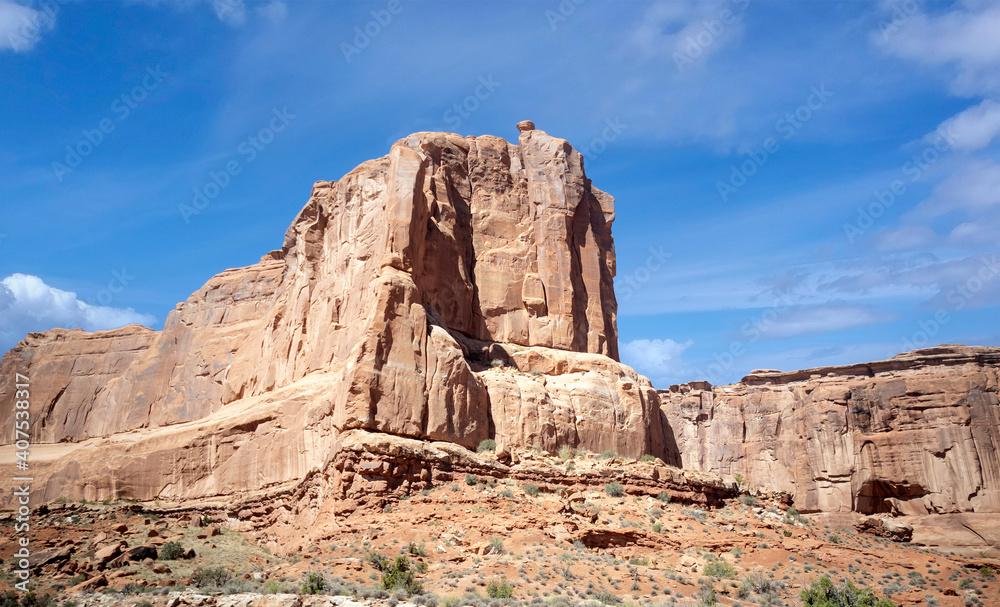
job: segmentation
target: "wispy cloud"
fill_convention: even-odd
[[[884,37],[873,36],[876,42],[891,54],[935,68],[943,68],[954,93],[963,95],[1000,94],[1000,35],[1000,5],[990,2],[968,2],[959,3],[954,10],[935,15],[917,13],[902,22],[892,36]]]
[[[966,110],[947,120],[933,133],[927,136],[929,140],[940,132],[949,133],[953,147],[962,150],[974,151],[984,148],[990,144],[1000,133],[1000,103],[991,99],[986,99],[981,103]]]
[[[55,27],[55,19],[52,13],[37,10],[29,6],[8,0],[0,0],[0,50],[11,50],[15,52],[26,52],[32,50],[41,39],[43,34]]]
[[[775,315],[775,319],[761,328],[761,335],[766,338],[786,338],[868,326],[891,320],[894,315],[879,311],[870,306],[850,305],[824,305],[795,308],[783,314]]]

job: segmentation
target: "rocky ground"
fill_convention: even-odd
[[[708,507],[632,490],[631,476],[657,464],[624,460],[611,454],[577,454],[564,450],[561,458],[538,453],[521,455],[553,478],[620,478],[623,482],[571,487],[467,475],[412,494],[398,494],[377,505],[365,504],[339,518],[336,530],[295,554],[277,556],[230,528],[237,521],[212,512],[155,503],[106,503],[56,502],[36,510],[32,537],[35,596],[53,595],[58,605],[218,605],[350,605],[356,601],[394,606],[408,600],[420,605],[495,605],[497,595],[512,594],[511,601],[559,606],[582,602],[681,605],[709,604],[712,593],[718,605],[800,605],[799,592],[825,574],[838,584],[850,579],[901,606],[1000,605],[1000,558],[988,552],[975,557],[950,555],[903,542],[910,536],[907,525],[801,515],[787,506],[787,496],[743,493]],[[383,583],[400,556],[414,579],[396,570],[402,589],[386,591]],[[0,556],[8,563],[15,548],[12,529],[0,542]],[[6,590],[15,582],[9,568],[1,577]],[[300,596],[310,583],[322,596]],[[11,530],[9,514],[2,522]]]

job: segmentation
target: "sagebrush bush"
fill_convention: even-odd
[[[525,484],[523,488],[524,493],[530,496],[534,497],[539,495],[540,490],[536,485],[530,484]]]
[[[301,593],[305,595],[318,595],[325,589],[326,583],[322,574],[317,572],[310,572],[302,584]]]
[[[487,593],[491,598],[498,599],[508,599],[513,598],[513,585],[509,583],[505,577],[503,577],[499,580],[492,580],[487,587]]]
[[[390,564],[386,560],[386,565],[382,570],[382,586],[385,591],[401,590],[407,593],[407,595],[422,594],[423,590],[422,585],[416,580],[413,572],[410,568],[410,564],[409,560],[406,556],[400,555]]]
[[[624,487],[620,483],[616,482],[612,482],[605,485],[605,490],[607,494],[613,497],[621,497],[625,494]]]
[[[735,577],[737,572],[735,568],[725,560],[718,559],[713,561],[706,563],[703,569],[703,575],[723,579],[731,579]]]
[[[829,577],[825,575],[813,582],[811,588],[802,590],[800,594],[800,599],[803,603],[803,607],[853,607],[857,606],[872,607],[895,607],[894,603],[886,599],[878,599],[870,589],[856,587],[850,580],[846,584],[835,586]]]
[[[224,566],[210,567],[198,568],[191,577],[192,584],[200,588],[211,587],[221,588],[234,577],[233,572]]]
[[[488,451],[495,451],[496,447],[496,443],[494,439],[483,439],[479,444],[476,451],[480,453]]]
[[[163,545],[160,549],[158,557],[161,560],[174,560],[179,559],[184,555],[184,550],[181,544],[177,541],[170,541]]]

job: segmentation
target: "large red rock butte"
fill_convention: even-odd
[[[481,469],[470,449],[492,437],[500,454],[531,446],[553,453],[562,445],[635,457],[650,454],[664,462],[790,493],[801,511],[985,517],[1000,511],[998,381],[1000,349],[952,347],[910,353],[888,361],[794,373],[761,372],[725,388],[695,382],[657,392],[646,378],[618,362],[612,198],[590,184],[579,151],[524,122],[516,146],[498,137],[419,132],[396,142],[387,156],[363,163],[337,182],[320,181],[286,233],[283,245],[251,266],[222,272],[170,312],[161,332],[135,326],[99,333],[56,329],[30,335],[0,359],[0,415],[4,422],[2,456],[13,458],[14,373],[31,377],[33,494],[36,500],[129,498],[182,503],[239,498],[258,503],[280,492],[312,507],[289,506],[269,519],[306,528],[374,491],[392,491],[434,481],[442,470]],[[720,483],[693,476],[691,494],[718,496]],[[996,538],[999,531],[974,520],[973,533]]]

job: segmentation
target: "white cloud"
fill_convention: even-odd
[[[938,184],[928,199],[920,203],[913,213],[917,217],[937,217],[960,209],[977,217],[982,213],[1000,207],[1000,165],[989,160],[975,159],[964,163],[962,167]]]
[[[762,319],[758,325],[762,335],[769,338],[784,338],[868,326],[891,320],[891,316],[877,311],[869,306],[848,305],[823,306],[795,308],[783,313],[774,314],[774,319]]]
[[[242,26],[245,22],[246,18],[246,8],[243,0],[211,0],[212,7],[220,21],[234,27]]]
[[[640,373],[647,376],[658,386],[664,387],[669,384],[691,379],[692,368],[682,360],[682,354],[695,343],[690,340],[680,343],[670,339],[636,339],[622,345],[620,351],[622,362],[631,366]]]
[[[130,308],[118,308],[106,306],[95,306],[79,300],[76,293],[51,287],[37,276],[15,273],[0,281],[0,348],[6,349],[12,346],[30,332],[45,331],[55,327],[66,328],[82,328],[89,331],[114,329],[131,324],[152,325],[155,321],[155,317],[139,313]]]
[[[55,22],[55,17],[54,13],[40,11],[24,5],[8,0],[0,0],[0,50],[11,50],[15,52],[26,52],[31,50],[40,40],[43,33],[53,29]]]
[[[1000,92],[1000,35],[1000,4],[984,2],[968,2],[954,10],[934,15],[917,12],[900,20],[891,27],[874,36],[874,40],[891,54],[933,67],[952,67],[951,85],[954,92],[963,95],[992,94]]]
[[[652,5],[644,14],[641,21],[628,39],[626,48],[637,53],[645,59],[659,57],[668,59],[680,70],[706,59],[742,33],[741,2],[696,1],[665,1]]]
[[[932,137],[941,132],[948,133],[953,141],[953,147],[965,150],[977,150],[987,147],[1000,133],[1000,104],[991,99],[986,99],[981,104],[967,109],[942,123],[938,129],[927,137]]]

